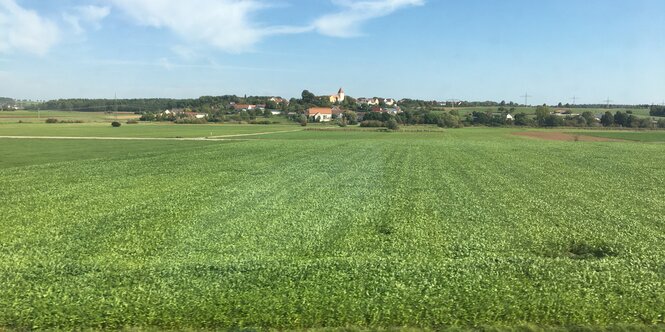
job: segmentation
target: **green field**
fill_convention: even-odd
[[[4,111],[0,112],[0,123],[7,122],[16,123],[20,121],[26,123],[42,123],[49,118],[55,118],[59,120],[66,121],[102,122],[109,122],[117,120],[124,122],[129,119],[138,119],[139,115],[124,113],[115,114],[102,112],[89,112],[67,111],[51,110],[33,111],[19,110],[17,111]]]
[[[649,117],[649,108],[613,108],[609,109],[603,108],[577,108],[555,107],[550,107],[550,111],[561,110],[569,110],[573,113],[578,114],[588,111],[594,114],[603,114],[608,111],[615,113],[618,111],[624,112],[631,111],[633,115],[644,117]],[[497,112],[498,107],[463,107],[459,108],[454,108],[462,116],[473,113],[474,111],[481,112]],[[527,114],[535,115],[536,107],[531,107],[517,106],[515,113],[523,112]],[[453,108],[447,107],[442,109],[445,111],[449,111]],[[512,106],[505,106],[506,109],[510,109]]]
[[[544,326],[631,326],[635,328],[662,328],[665,318],[665,145],[634,142],[558,142],[512,136],[512,129],[474,128],[426,132],[304,131],[265,135],[260,139],[229,141],[118,141],[19,139],[0,139],[0,308],[0,329],[164,328],[168,329],[207,328],[413,328]],[[123,132],[91,125],[68,131],[66,125],[37,126],[24,131],[47,135],[143,136],[146,129],[151,135],[193,137],[218,127],[222,136],[243,126],[122,126]],[[22,131],[20,125],[0,125],[0,136]],[[294,125],[271,128],[299,129]]]
[[[593,131],[588,131],[576,132],[579,133],[583,133],[584,135],[614,139],[618,139],[631,141],[650,142],[665,142],[665,131],[659,130],[661,131]]]
[[[231,124],[184,125],[169,123],[149,123],[125,124],[118,128],[112,127],[109,123],[53,124],[40,123],[30,124],[7,123],[0,125],[0,136],[55,136],[78,137],[133,137],[170,138],[185,137],[183,138],[250,134],[268,132],[295,130],[300,128],[292,124],[263,125]]]

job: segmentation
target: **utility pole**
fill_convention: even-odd
[[[573,102],[573,106],[576,106],[576,103],[577,97],[575,96],[571,98]]]
[[[460,101],[461,100],[454,99],[450,99],[447,101],[451,103],[451,110],[454,110],[455,106],[456,103]]]
[[[525,101],[524,104],[525,107],[528,106],[528,98],[532,97],[530,94],[529,96],[527,91],[523,96],[519,96],[522,97],[523,97]]]
[[[610,107],[610,103],[614,102],[613,101],[609,99],[609,97],[603,102],[606,102],[606,106],[608,110]]]
[[[118,120],[118,116],[117,111],[118,113],[117,97],[117,93],[115,93],[114,96],[114,108],[115,118],[116,122]]]

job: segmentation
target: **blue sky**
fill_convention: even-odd
[[[274,0],[0,0],[0,95],[24,99],[83,98],[144,97],[192,97],[227,94],[298,96],[304,88],[318,94],[332,94],[342,85],[350,96],[406,98],[522,101],[520,96],[528,91],[532,103],[572,102],[571,97],[577,96],[578,103],[600,103],[609,97],[616,103],[662,103],[665,96],[665,1],[653,0]]]

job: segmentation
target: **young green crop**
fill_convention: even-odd
[[[1,140],[0,153],[5,159],[23,155],[24,163],[0,165],[0,216],[0,327],[15,328],[252,328],[290,329],[358,326],[364,328],[409,326],[426,328],[533,325],[556,326],[602,326],[627,323],[644,327],[665,323],[665,253],[662,249],[665,220],[665,148],[662,144],[557,142],[514,137],[506,130],[466,129],[424,133],[309,131],[268,135],[259,140],[228,142],[172,142],[155,144],[153,152],[137,146],[126,158],[113,151],[119,146],[108,144],[106,152],[95,141],[75,143],[76,152],[87,157],[30,162],[23,149],[47,149],[67,153],[67,143],[36,140],[14,146],[11,140]]]

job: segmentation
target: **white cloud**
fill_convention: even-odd
[[[335,5],[341,7],[340,12],[322,16],[311,24],[294,26],[286,25],[266,25],[256,21],[259,12],[274,8],[275,4],[268,4],[268,0],[105,0],[126,14],[136,23],[140,25],[170,30],[180,37],[187,46],[177,45],[172,47],[173,52],[186,59],[190,59],[198,57],[192,50],[198,49],[201,44],[209,45],[228,52],[242,52],[247,51],[267,37],[276,35],[297,34],[315,31],[325,35],[337,37],[351,37],[359,34],[362,24],[371,19],[385,16],[405,7],[424,5],[425,0],[332,0]]]
[[[363,23],[372,19],[389,15],[400,9],[407,7],[424,5],[425,0],[369,0],[365,1],[349,0],[337,0],[333,2],[343,8],[340,12],[323,16],[314,22],[314,26],[317,31],[322,34],[335,37],[352,37],[360,35],[360,29]]]
[[[71,25],[75,32],[79,34],[84,32],[85,30],[82,26],[83,24],[92,26],[93,28],[97,29],[101,28],[101,21],[110,14],[110,7],[106,6],[99,6],[90,5],[86,6],[79,6],[74,8],[72,12],[63,13],[63,20]]]
[[[233,52],[240,52],[248,50],[265,37],[271,35],[297,33],[309,30],[312,28],[305,28],[282,26],[265,27],[252,21],[254,14],[269,7],[265,3],[253,0],[108,0],[129,15],[133,20],[142,25],[171,30],[185,40],[191,42],[203,42],[223,50]]]
[[[51,21],[40,16],[34,11],[26,9],[18,5],[15,0],[0,0],[0,52],[8,53],[16,51],[40,55],[44,55],[60,40],[60,32],[58,26]]]

